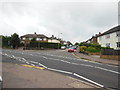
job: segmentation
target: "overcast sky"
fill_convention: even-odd
[[[68,40],[74,43],[81,41],[79,42],[84,41],[90,38],[97,33],[106,31],[113,27],[118,25],[118,0],[112,1],[114,0],[103,0],[99,1],[95,0],[85,0],[47,0],[43,1],[33,0],[7,0],[1,0],[0,5],[0,34],[3,35],[10,35],[14,33],[16,33],[20,35],[20,36],[26,34],[32,34],[35,32],[38,34],[43,34],[49,37],[52,35],[54,35],[61,38],[65,40]]]

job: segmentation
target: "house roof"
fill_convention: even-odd
[[[115,32],[120,31],[120,25],[119,25],[115,27],[97,36],[101,36]]]
[[[48,38],[48,37],[42,34],[28,34],[21,36],[22,39],[22,37],[31,38],[37,38],[35,37],[42,38],[40,37],[44,38],[44,37]]]

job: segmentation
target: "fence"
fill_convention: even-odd
[[[101,55],[120,55],[120,50],[108,49],[105,49],[101,50]]]
[[[120,50],[107,49],[103,49],[102,51],[101,49],[101,56],[99,57],[107,59],[119,60],[120,58]]]

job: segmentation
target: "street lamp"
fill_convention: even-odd
[[[58,42],[59,40],[59,32],[58,34]],[[58,43],[58,50],[59,48],[59,41]],[[60,33],[61,35],[63,34],[61,33]],[[61,43],[61,42],[60,41],[60,43]]]

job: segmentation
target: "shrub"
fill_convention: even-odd
[[[101,49],[112,49],[114,48],[106,47],[101,47]]]
[[[86,51],[89,52],[100,52],[102,50],[98,48],[97,49],[94,47],[91,46],[87,48]]]
[[[79,48],[80,52],[86,52],[84,51],[88,48],[85,46],[80,46]]]

